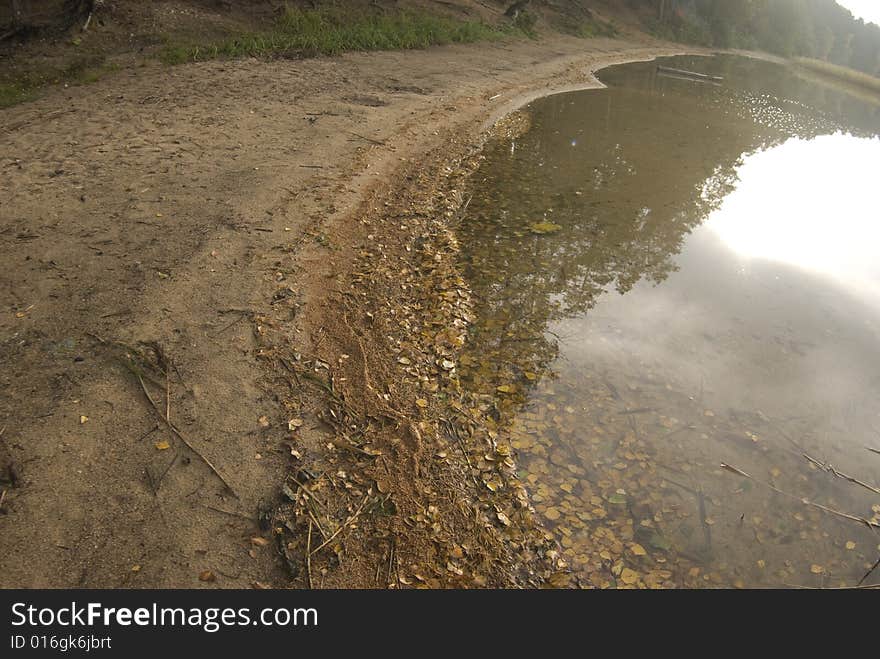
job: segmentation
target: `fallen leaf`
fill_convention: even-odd
[[[550,520],[556,520],[560,518],[560,511],[554,507],[549,507],[544,513],[545,517]]]
[[[643,546],[635,542],[630,548],[633,554],[637,556],[645,556],[647,553]]]
[[[638,581],[639,577],[638,573],[637,573],[629,568],[624,568],[620,574],[620,578],[623,583],[628,585],[632,585]]]
[[[847,541],[845,546],[847,550],[851,550],[855,549],[856,545],[856,543],[852,541]]]
[[[290,431],[294,431],[303,425],[304,421],[300,418],[294,418],[289,420],[288,424],[288,428]]]
[[[825,568],[822,566],[816,564],[812,564],[810,568],[811,573],[816,574],[821,574],[825,573]]]
[[[265,428],[269,427],[270,423],[268,417],[264,415],[259,417],[258,422],[261,427]]]
[[[161,440],[157,442],[156,441],[155,448],[158,450],[166,450],[170,448],[170,443],[166,440]]]
[[[81,425],[84,424],[89,421],[89,417],[85,416],[86,415],[82,415],[79,417],[79,421]]]
[[[422,409],[427,408],[429,404],[427,400],[423,398],[420,398],[416,400],[416,405]]]
[[[216,575],[210,570],[205,570],[199,574],[199,580],[203,582],[212,582],[216,581]]]
[[[262,547],[267,545],[269,541],[265,538],[260,536],[256,536],[251,538],[251,542],[253,545]]]

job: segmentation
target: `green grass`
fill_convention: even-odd
[[[271,30],[243,35],[206,45],[168,45],[160,53],[160,59],[167,64],[173,64],[222,58],[263,57],[290,57],[337,54],[348,51],[420,49],[435,45],[493,40],[516,32],[527,33],[526,26],[495,27],[479,22],[454,20],[420,12],[402,11],[386,14],[345,11],[331,8],[306,10],[288,8]]]
[[[870,90],[874,92],[880,93],[880,78],[856,70],[819,60],[800,57],[797,57],[792,60],[798,65],[809,71],[840,80],[850,84]]]

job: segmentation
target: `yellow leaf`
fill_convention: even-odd
[[[515,387],[511,385],[501,385],[495,388],[500,392],[503,393],[512,393],[515,391]]]
[[[633,543],[630,548],[633,554],[637,556],[645,556],[647,553],[644,547],[637,543]]]
[[[811,573],[816,574],[822,574],[825,572],[825,568],[822,566],[816,564],[812,564],[810,568]]]
[[[639,574],[629,568],[625,568],[621,571],[620,578],[624,584],[631,585],[637,582],[639,578]]]
[[[856,543],[852,541],[847,541],[845,546],[847,550],[851,550],[855,549],[856,545]]]
[[[555,520],[559,519],[560,515],[560,511],[555,507],[551,507],[546,510],[544,514],[547,519],[551,520]]]
[[[166,450],[170,448],[170,443],[166,440],[161,440],[157,442],[156,441],[155,447],[156,449],[161,450]]]
[[[81,415],[79,421],[80,419],[80,424],[85,424],[89,419],[87,416],[83,415]]]
[[[429,404],[427,400],[423,398],[420,398],[416,400],[416,405],[421,408],[427,408]]]
[[[766,562],[762,559],[761,559],[757,561],[757,566],[762,569],[764,569],[766,565]]]

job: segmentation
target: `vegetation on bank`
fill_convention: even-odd
[[[839,67],[848,67],[872,76],[880,76],[880,26],[854,18],[850,11],[831,0],[625,0],[632,6],[642,10],[648,30],[663,38],[714,47],[762,50],[786,57],[804,57],[828,62]]]
[[[880,78],[863,73],[849,68],[836,65],[824,61],[808,58],[799,58],[792,59],[794,64],[810,72],[829,77],[878,93],[880,93]]]
[[[348,51],[420,49],[435,45],[493,40],[516,33],[533,36],[533,26],[525,20],[516,20],[508,26],[498,27],[475,21],[459,21],[422,12],[400,10],[394,13],[350,12],[337,8],[301,9],[287,8],[272,28],[266,31],[232,37],[214,44],[186,45],[170,45],[161,50],[160,57],[164,63],[171,64],[221,58],[256,57],[286,57],[320,55],[333,55]]]

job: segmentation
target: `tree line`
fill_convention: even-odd
[[[633,8],[645,10],[652,30],[660,36],[721,48],[761,49],[787,57],[796,56],[810,57],[880,76],[880,27],[857,18],[834,0],[624,0]]]

